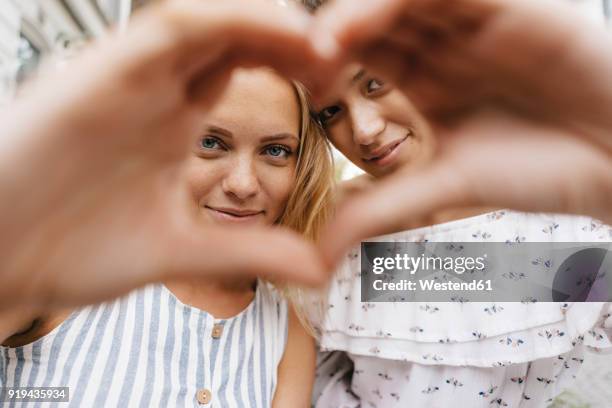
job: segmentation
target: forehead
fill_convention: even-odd
[[[364,77],[366,73],[366,69],[360,64],[351,64],[344,69],[339,76],[338,80],[339,84],[344,85],[344,87],[349,87],[357,82]]]
[[[297,134],[300,122],[300,108],[298,99],[292,84],[287,80],[267,69],[239,69],[234,71],[230,80],[222,94],[207,116],[208,121],[217,125],[228,127],[231,132],[250,134],[269,134],[285,132]]]

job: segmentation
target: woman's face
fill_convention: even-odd
[[[341,80],[343,89],[348,89],[338,100],[331,104],[318,108],[319,116],[333,145],[352,162],[366,172],[375,177],[382,177],[401,167],[414,165],[428,157],[431,150],[432,140],[430,134],[406,96],[381,80],[372,76],[360,66],[354,66],[347,69]]]
[[[204,221],[224,225],[271,225],[281,216],[293,186],[299,143],[300,111],[294,89],[290,83],[267,70],[236,70],[225,91],[207,117],[200,136],[193,147],[193,154],[188,167],[188,179],[193,199]]]

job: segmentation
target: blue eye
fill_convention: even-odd
[[[200,142],[200,146],[204,149],[217,149],[221,147],[221,145],[217,139],[213,137],[203,137]]]
[[[265,149],[265,153],[276,158],[287,158],[292,153],[291,150],[286,147],[279,145],[274,145],[270,146]]]

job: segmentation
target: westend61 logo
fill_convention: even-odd
[[[361,246],[361,300],[369,302],[452,301],[505,301],[528,302],[546,301],[569,302],[612,301],[612,243],[451,243],[363,242]]]

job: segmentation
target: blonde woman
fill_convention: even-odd
[[[147,286],[115,301],[24,321],[22,331],[11,335],[0,349],[0,383],[5,387],[32,387],[39,386],[70,387],[70,403],[77,406],[195,406],[212,403],[224,407],[308,406],[314,369],[314,345],[296,317],[293,309],[271,284],[247,277],[221,275],[209,278],[173,281]],[[247,229],[257,226],[285,225],[313,239],[328,216],[332,177],[332,163],[327,143],[316,122],[311,117],[302,88],[265,69],[235,71],[223,95],[201,124],[199,136],[187,164],[187,192],[198,223],[225,228]],[[261,257],[275,257],[274,247]]]

